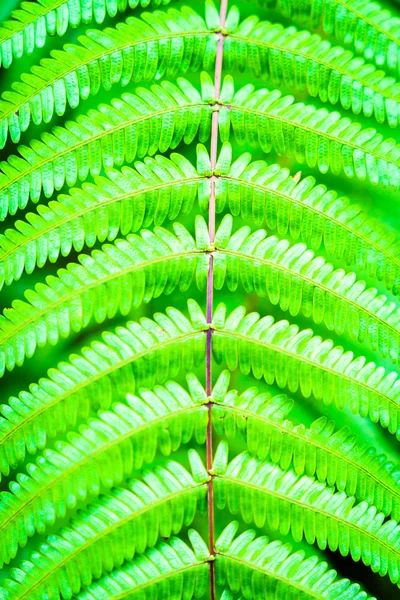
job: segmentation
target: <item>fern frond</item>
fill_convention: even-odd
[[[274,322],[273,317],[267,316],[260,319],[258,313],[247,313],[243,307],[237,308],[225,319],[225,306],[221,303],[214,314],[213,321],[215,329],[213,337],[213,354],[218,363],[225,362],[231,372],[238,367],[246,374],[252,371],[256,378],[264,377],[265,381],[270,384],[275,382],[282,388],[287,386],[292,393],[299,390],[305,398],[311,395],[327,404],[334,403],[341,411],[348,405],[352,413],[370,418],[373,423],[378,422],[400,438],[399,420],[400,416],[399,396],[400,392],[400,383],[395,372],[386,373],[384,367],[377,367],[373,362],[367,363],[364,357],[353,358],[353,352],[345,352],[342,347],[334,347],[332,340],[323,340],[309,329],[299,331],[298,325],[291,325],[286,321]]]
[[[60,363],[58,369],[50,369],[48,380],[44,378],[16,397],[10,398],[8,405],[1,405],[0,434],[0,472],[8,474],[9,470],[25,459],[25,450],[32,454],[46,445],[47,436],[51,437],[74,428],[78,422],[86,420],[91,409],[108,409],[112,402],[123,400],[127,394],[132,394],[137,386],[154,387],[156,381],[165,382],[169,376],[174,377],[182,366],[188,372],[204,360],[205,336],[199,325],[191,322],[175,309],[168,309],[167,315],[155,314],[154,321],[144,318],[138,323],[128,323],[127,328],[118,328],[115,334],[103,333],[103,342],[94,342],[90,347],[82,349],[82,355],[72,355],[69,363]],[[200,402],[205,392],[200,393],[191,387],[191,395],[195,394]],[[200,325],[205,329],[205,323]]]
[[[62,116],[68,107],[75,108],[90,95],[96,95],[102,87],[109,90],[116,83],[126,86],[132,81],[147,81],[164,76],[174,78],[180,73],[213,65],[216,43],[202,18],[187,6],[180,11],[171,9],[168,13],[158,12],[144,14],[142,19],[130,17],[125,23],[120,23],[116,27],[89,31],[87,35],[80,38],[80,45],[67,45],[64,50],[54,50],[51,58],[41,60],[40,66],[33,67],[31,73],[22,76],[22,82],[13,82],[13,91],[3,92],[0,104],[0,148],[4,147],[9,135],[13,142],[19,142],[22,132],[26,131],[30,123],[50,122],[54,115]]]
[[[124,166],[121,172],[110,169],[106,177],[95,177],[96,185],[84,184],[81,189],[71,189],[69,195],[61,195],[57,201],[50,202],[48,206],[39,204],[37,213],[27,213],[25,221],[17,221],[14,229],[8,229],[0,237],[0,290],[4,282],[8,285],[20,278],[24,270],[29,274],[37,267],[41,267],[49,260],[55,263],[60,254],[66,257],[72,250],[79,251],[86,245],[90,247],[97,241],[111,241],[120,233],[124,235],[152,224],[161,225],[166,218],[174,219],[179,215],[189,214],[202,182],[200,176],[190,162],[181,155],[172,154],[170,159],[160,156],[145,159],[144,163],[137,163],[134,170]]]
[[[315,476],[320,481],[336,487],[340,492],[345,491],[347,496],[355,496],[358,501],[364,501],[373,505],[386,516],[391,515],[397,522],[400,518],[400,472],[395,466],[366,442],[360,443],[347,426],[335,431],[335,424],[324,417],[318,419],[308,428],[302,424],[296,425],[286,418],[291,408],[292,402],[284,395],[272,396],[267,392],[259,394],[257,388],[250,388],[240,395],[234,389],[225,394],[227,382],[223,383],[224,379],[230,381],[226,371],[213,389],[213,426],[218,435],[225,435],[231,440],[238,432],[245,440],[249,451],[261,460],[268,459],[285,470],[292,465],[297,475]]]
[[[185,291],[190,287],[199,262],[203,262],[206,269],[209,259],[184,227],[177,223],[174,227],[176,236],[164,229],[155,227],[154,232],[142,229],[141,236],[131,234],[125,239],[120,239],[111,245],[104,245],[102,251],[95,250],[91,256],[83,255],[79,257],[79,264],[71,263],[64,269],[59,269],[57,277],[48,277],[47,285],[38,284],[34,290],[29,290],[24,294],[28,302],[15,300],[11,309],[6,309],[0,319],[0,375],[4,374],[5,369],[10,370],[23,364],[25,357],[31,357],[38,348],[48,343],[55,345],[61,337],[68,337],[72,332],[78,332],[87,326],[93,318],[99,324],[119,313],[126,316],[133,307],[137,307],[143,302],[147,303],[163,294],[170,294],[179,286],[180,291]]]
[[[90,111],[87,117],[78,117],[76,122],[67,123],[65,128],[55,127],[52,134],[45,133],[42,137],[43,141],[32,141],[31,147],[19,146],[21,156],[11,156],[7,162],[1,163],[2,173],[0,177],[0,219],[4,220],[8,213],[13,214],[18,210],[25,207],[30,198],[34,203],[39,200],[42,190],[48,198],[65,184],[72,187],[78,179],[83,182],[89,175],[95,176],[105,169],[141,158],[176,147],[183,140],[190,144],[198,133],[201,140],[205,141],[209,137],[212,107],[203,101],[197,89],[184,79],[178,79],[178,86],[165,81],[148,89],[139,89],[135,95],[123,94],[122,99],[116,99],[109,105],[102,105],[98,110]]]
[[[160,542],[154,547],[139,555],[132,561],[104,576],[99,581],[91,582],[90,566],[81,559],[77,565],[63,565],[58,578],[56,573],[52,574],[48,581],[40,579],[40,572],[55,568],[53,562],[57,559],[61,561],[65,547],[77,543],[76,538],[69,539],[68,532],[64,536],[66,540],[53,539],[51,544],[43,544],[30,560],[24,562],[21,568],[15,570],[14,579],[5,579],[2,588],[8,592],[7,598],[18,600],[41,600],[45,593],[55,600],[72,597],[84,600],[94,599],[101,600],[116,598],[130,599],[139,597],[144,599],[158,597],[159,592],[165,600],[186,600],[204,593],[207,582],[208,566],[205,561],[198,560],[192,550],[179,537],[172,537],[168,543]],[[81,531],[74,535],[81,537]],[[90,586],[80,591],[86,585]],[[34,579],[35,574],[39,579]],[[99,560],[93,557],[93,561]]]
[[[372,349],[378,351],[382,357],[389,357],[393,363],[397,363],[400,355],[400,311],[395,302],[387,300],[386,296],[378,294],[376,288],[367,288],[365,282],[357,280],[355,272],[347,272],[343,269],[335,269],[321,257],[316,255],[303,244],[290,245],[287,240],[268,235],[264,229],[251,232],[250,227],[244,226],[223,242],[223,248],[216,244],[215,271],[215,285],[219,290],[226,281],[230,291],[236,291],[240,280],[248,294],[256,293],[262,297],[267,296],[273,305],[279,304],[283,311],[289,311],[292,317],[302,313],[316,323],[324,323],[329,330],[341,335],[347,330],[352,338],[362,343],[367,342]],[[231,227],[231,217],[227,216],[220,225],[229,231]]]
[[[27,465],[27,474],[20,473],[15,481],[9,484],[10,492],[0,492],[1,503],[0,510],[0,554],[2,563],[8,563],[16,554],[18,546],[24,546],[28,538],[36,532],[42,533],[58,519],[62,518],[82,501],[99,495],[103,487],[108,489],[120,483],[145,463],[149,464],[154,460],[158,447],[167,455],[184,443],[188,443],[194,434],[199,443],[205,443],[208,410],[188,395],[179,385],[170,382],[166,388],[158,387],[153,392],[144,390],[141,398],[129,396],[126,404],[117,404],[112,411],[102,412],[98,417],[81,426],[79,434],[69,432],[66,442],[56,442],[54,450],[46,449],[36,463]]]
[[[60,535],[51,535],[30,558],[30,562],[21,565],[24,576],[17,578],[23,585],[15,590],[15,598],[40,599],[46,591],[58,589],[63,597],[71,597],[104,573],[122,565],[124,561],[132,559],[136,553],[142,554],[148,547],[155,546],[160,536],[168,538],[179,533],[182,528],[191,524],[198,508],[203,510],[206,493],[205,479],[196,479],[178,463],[170,462],[143,473],[141,479],[128,481],[126,489],[116,489],[106,496],[101,497],[97,503],[90,505],[71,520],[70,527],[62,529]]]
[[[338,580],[336,571],[328,569],[327,562],[319,562],[316,556],[305,559],[303,551],[292,553],[292,547],[279,541],[271,541],[265,536],[256,538],[256,533],[252,530],[246,531],[233,540],[239,525],[235,521],[224,530],[216,543],[217,556],[216,565],[217,580],[220,585],[227,583],[232,592],[242,592],[246,600],[264,598],[268,593],[276,600],[285,600],[289,598],[300,598],[322,600],[329,598],[337,600],[376,600],[360,590],[360,586],[345,579]]]
[[[231,164],[227,174],[217,180],[217,209],[220,213],[228,202],[230,212],[234,215],[241,215],[246,220],[253,219],[257,225],[267,224],[268,228],[284,236],[288,233],[296,240],[301,239],[314,250],[318,250],[322,244],[329,255],[342,260],[348,265],[354,264],[356,269],[366,271],[369,277],[375,277],[384,283],[385,287],[395,295],[400,292],[400,245],[395,234],[391,234],[381,223],[366,212],[357,204],[351,204],[347,197],[337,197],[336,192],[327,189],[322,185],[315,185],[314,177],[307,177],[297,182],[289,175],[289,171],[273,164],[268,166],[264,161],[250,162],[251,158],[250,154],[244,154]]]
[[[155,548],[136,558],[133,563],[125,565],[120,569],[106,576],[79,594],[76,600],[107,600],[111,598],[129,600],[140,598],[144,600],[150,600],[157,597],[167,600],[191,600],[192,597],[199,598],[203,597],[208,585],[208,557],[200,557],[178,538],[172,538],[168,544],[161,543]]]
[[[32,148],[19,147],[24,158],[14,156],[1,166],[5,175],[0,179],[0,218],[4,219],[9,211],[12,215],[20,208],[24,208],[29,200],[38,201],[42,188],[47,197],[66,183],[71,186],[91,174],[99,174],[102,163],[108,168],[125,161],[130,162],[135,158],[176,147],[182,139],[189,144],[199,132],[200,141],[204,141],[209,137],[213,108],[209,94],[209,78],[203,74],[202,97],[191,84],[183,79],[179,79],[179,88],[166,82],[152,88],[152,92],[139,90],[139,96],[127,95],[98,111],[92,111],[89,118],[78,119],[78,124],[70,124],[67,129],[55,128],[53,135],[44,136],[44,142],[32,142]],[[252,93],[252,86],[246,86],[233,97],[227,77],[226,104],[219,107],[221,137],[227,142],[231,124],[239,142],[247,139],[254,145],[260,144],[265,153],[273,148],[280,154],[291,156],[294,147],[296,159],[325,172],[330,169],[338,174],[343,170],[348,177],[354,176],[397,189],[400,177],[400,149],[393,140],[384,140],[373,130],[360,130],[360,126],[340,117],[338,113],[330,113],[300,104],[292,105],[293,100],[290,96],[279,99],[280,93],[262,90]],[[100,140],[105,149],[101,151]]]
[[[400,121],[400,86],[396,81],[352,54],[340,46],[332,47],[328,41],[306,31],[298,31],[293,27],[284,28],[278,24],[267,22],[259,22],[257,17],[253,16],[240,23],[238,27],[227,36],[224,45],[224,66],[229,72],[249,70],[256,77],[269,76],[274,84],[278,86],[283,83],[292,89],[308,92],[311,97],[319,97],[321,101],[333,104],[339,103],[344,109],[350,109],[356,115],[362,113],[367,117],[374,116],[379,123],[388,122],[391,127],[396,128]]]
[[[37,2],[23,2],[20,9],[13,11],[11,19],[2,23],[0,30],[0,67],[8,68],[14,60],[30,54],[37,48],[42,48],[45,44],[48,36],[63,36],[69,27],[75,28],[93,21],[97,24],[101,24],[107,16],[113,17],[120,12],[124,12],[128,6],[134,8],[139,5],[144,6],[151,4],[155,6],[168,4],[171,0],[133,0],[78,0],[74,2],[66,0],[37,0]]]
[[[297,162],[306,164],[310,167],[317,168],[323,173],[330,171],[336,175],[343,173],[348,177],[397,190],[400,186],[400,147],[394,139],[385,139],[373,129],[363,129],[360,124],[343,117],[336,111],[331,112],[325,109],[317,109],[312,104],[295,103],[292,96],[281,96],[281,92],[277,90],[269,91],[265,89],[254,91],[254,86],[249,84],[234,94],[232,81],[228,76],[225,80],[223,98],[226,103],[220,107],[219,114],[220,133],[222,141],[229,141],[231,127],[239,144],[246,141],[253,146],[260,146],[263,151],[269,153],[272,148],[279,154],[295,158]]]
[[[292,471],[283,471],[278,467],[256,458],[247,453],[241,453],[227,467],[225,472],[218,471],[218,477],[214,481],[216,504],[221,509],[227,506],[233,514],[240,513],[246,523],[253,521],[259,527],[263,527],[266,521],[272,530],[278,530],[285,534],[290,531],[297,542],[305,538],[310,545],[316,542],[321,549],[338,550],[344,556],[350,555],[356,561],[361,559],[363,563],[382,576],[388,574],[393,584],[400,581],[400,526],[393,520],[384,522],[384,515],[364,502],[355,505],[355,497],[348,497],[343,493],[335,493],[333,489],[307,476],[298,476]]]
[[[113,240],[120,230],[123,235],[151,224],[161,225],[166,217],[173,219],[178,216],[181,201],[181,214],[187,214],[192,207],[197,191],[202,209],[208,209],[209,187],[203,182],[208,173],[199,167],[195,169],[184,157],[173,153],[168,161],[165,157],[147,158],[133,170],[124,166],[121,173],[109,168],[106,178],[96,176],[96,185],[84,184],[82,189],[71,189],[70,196],[62,195],[48,206],[39,204],[36,214],[28,213],[25,221],[16,221],[14,229],[7,229],[0,238],[0,284],[9,284],[20,277],[24,268],[29,273],[37,266],[41,267],[48,260],[55,262],[60,254],[67,256],[73,247],[78,252],[86,245],[90,247],[96,241]],[[250,163],[250,154],[245,154],[229,165],[217,180],[217,208],[220,213],[228,203],[230,212],[234,215],[241,214],[245,220],[252,218],[259,225],[266,222],[269,228],[283,235],[289,232],[294,239],[302,239],[315,251],[323,245],[328,254],[340,259],[384,283],[385,287],[397,295],[400,282],[400,251],[396,235],[390,234],[382,224],[355,204],[320,185],[316,186],[314,178],[308,177],[296,183],[286,169],[260,161]],[[200,163],[205,148],[199,145],[198,158]]]
[[[398,74],[400,73],[400,54],[399,50],[400,26],[400,20],[377,3],[366,0],[306,0],[300,3],[296,0],[279,0],[279,6],[285,16],[291,17],[294,21],[309,25],[315,29],[322,27],[325,34],[335,37],[340,44],[353,47],[357,53],[363,55],[367,60],[375,62],[378,66]],[[270,0],[259,0],[259,2],[264,3]]]

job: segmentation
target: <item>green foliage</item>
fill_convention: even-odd
[[[228,584],[233,591],[243,593],[244,598],[256,598],[264,595],[266,589],[278,599],[299,597],[300,593],[304,598],[329,598],[342,599],[349,598],[360,600],[366,598],[366,593],[362,592],[357,584],[352,584],[347,580],[335,581],[336,575],[335,571],[327,571],[327,563],[318,563],[316,557],[305,559],[302,551],[291,554],[289,545],[276,541],[270,542],[266,536],[254,539],[256,535],[255,531],[249,530],[233,540],[238,524],[233,522],[221,535],[217,543],[217,548],[222,560],[218,562],[217,574],[220,581]]]
[[[398,7],[361,0],[227,0],[36,0],[13,3],[2,9],[5,19],[0,28],[0,66],[3,76],[0,92],[0,290],[0,374],[3,394],[0,406],[0,600],[260,600],[372,600],[394,596],[400,585],[400,471],[397,458],[400,435],[400,243],[398,238],[400,173],[400,15]]]

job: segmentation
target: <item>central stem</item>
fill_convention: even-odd
[[[213,479],[212,475],[213,459],[212,434],[212,405],[211,401],[212,389],[212,334],[214,270],[214,259],[213,252],[209,252],[209,267],[207,281],[207,295],[206,316],[208,326],[206,344],[206,391],[208,398],[208,420],[206,442],[207,469],[211,477],[208,484],[208,492],[207,496],[208,512],[209,547],[211,556],[215,556],[215,536]],[[216,207],[216,178],[215,174],[217,162],[218,134],[218,127],[219,111],[217,106],[212,115],[210,160],[211,166],[209,214],[208,224],[210,248],[214,245],[215,235]],[[228,0],[221,0],[220,9],[220,27],[221,31],[218,35],[218,42],[216,58],[214,96],[215,100],[220,100],[222,72],[224,37],[222,31],[225,26]],[[215,600],[215,565],[213,560],[210,560],[210,599]]]

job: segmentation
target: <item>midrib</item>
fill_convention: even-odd
[[[212,414],[212,392],[213,388],[212,373],[213,298],[214,286],[214,251],[210,251],[209,256],[209,263],[206,290],[206,321],[207,325],[206,338],[206,354],[205,387],[208,400],[207,404],[208,412],[208,421],[206,437],[206,467],[210,478],[208,483],[207,498],[209,554],[214,557],[216,552],[215,539],[215,515],[213,477],[213,437]],[[218,147],[219,121],[219,106],[221,95],[224,41],[223,31],[225,27],[228,5],[228,0],[220,0],[219,15],[220,30],[217,35],[217,49],[215,62],[214,85],[214,99],[216,103],[216,109],[212,114],[210,149],[210,190],[208,220],[208,226],[209,248],[214,249],[216,222],[216,174]],[[211,560],[209,564],[210,582],[210,600],[216,600],[216,576],[215,561]]]

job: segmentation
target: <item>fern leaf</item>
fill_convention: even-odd
[[[52,58],[42,60],[40,65],[33,68],[31,73],[22,77],[22,82],[14,82],[12,91],[4,92],[0,104],[0,148],[4,147],[9,134],[13,142],[18,142],[31,123],[37,124],[50,122],[54,115],[63,115],[68,107],[75,108],[90,95],[96,95],[102,87],[109,90],[116,83],[126,86],[132,81],[150,81],[163,75],[173,78],[180,72],[200,69],[206,56],[204,68],[213,63],[216,42],[210,36],[204,20],[187,6],[180,11],[172,10],[167,13],[144,14],[143,19],[129,18],[112,29],[94,30],[80,38],[80,45],[67,45],[63,51],[55,50]]]
[[[302,313],[316,323],[324,323],[329,330],[341,335],[347,330],[352,338],[362,343],[368,342],[370,347],[384,357],[389,357],[393,363],[397,363],[400,355],[400,310],[394,301],[387,301],[386,296],[378,294],[376,288],[367,288],[365,282],[358,281],[354,272],[347,272],[343,269],[335,269],[321,257],[316,255],[303,244],[290,245],[287,240],[268,235],[265,230],[252,231],[246,226],[236,231],[221,249],[216,243],[217,254],[215,261],[215,283],[218,290],[226,282],[230,291],[236,291],[240,280],[248,294],[256,293],[262,297],[267,296],[273,305],[279,304],[283,311],[289,311],[292,317]],[[231,222],[231,217],[226,217],[224,221]]]
[[[173,538],[170,542],[174,552],[170,552],[170,546],[159,545],[160,551],[149,550],[148,557],[152,559],[146,561],[147,555],[138,557],[131,565],[127,565],[112,574],[106,576],[79,594],[78,600],[96,600],[122,597],[127,600],[139,597],[149,600],[155,597],[162,597],[168,600],[189,600],[193,597],[198,598],[203,596],[207,588],[209,567],[206,560],[195,558],[192,551],[178,538]]]
[[[245,452],[237,456],[228,466],[225,473],[218,473],[219,479],[215,480],[214,486],[217,506],[224,508],[226,504],[233,514],[240,512],[246,523],[254,521],[259,528],[267,521],[272,530],[278,530],[285,535],[289,530],[297,542],[304,538],[310,545],[316,542],[321,549],[338,550],[344,556],[351,554],[354,561],[360,560],[382,576],[388,574],[393,583],[399,582],[400,574],[400,526],[393,520],[384,522],[384,515],[365,502],[355,505],[354,497],[348,497],[343,493],[334,493],[333,489],[306,476],[299,477],[292,471],[283,471],[278,467],[256,458]]]
[[[168,538],[179,533],[182,528],[191,524],[198,508],[204,509],[206,490],[205,480],[194,480],[191,474],[177,462],[169,462],[152,470],[144,471],[140,480],[131,480],[127,482],[127,489],[116,489],[106,496],[102,496],[97,503],[90,505],[71,520],[70,527],[63,529],[59,535],[51,535],[30,558],[29,577],[27,577],[27,562],[21,564],[21,570],[25,571],[24,584],[16,592],[16,598],[41,598],[45,591],[58,588],[63,596],[77,594],[83,586],[89,585],[104,573],[122,565],[124,561],[132,559],[136,553],[142,554],[148,547],[154,547],[160,536]],[[36,584],[32,585],[36,578]]]
[[[394,139],[385,139],[373,129],[362,129],[361,125],[341,116],[337,111],[332,112],[301,103],[294,104],[293,96],[282,96],[279,90],[269,91],[265,89],[254,91],[254,87],[249,84],[233,95],[233,82],[227,77],[225,81],[226,93],[231,89],[231,100],[221,107],[219,113],[220,133],[222,141],[228,141],[231,127],[238,142],[242,143],[247,140],[252,146],[260,146],[263,151],[269,153],[272,148],[279,154],[295,158],[297,162],[306,164],[310,167],[317,168],[323,173],[330,171],[335,175],[343,173],[349,178],[355,177],[361,181],[366,180],[374,185],[378,185],[398,191],[400,184],[400,148]]]
[[[328,255],[343,260],[347,265],[354,264],[357,271],[361,270],[383,282],[386,288],[397,296],[400,290],[400,246],[395,233],[391,234],[379,221],[372,217],[357,204],[351,204],[347,197],[338,197],[334,191],[328,190],[322,185],[315,185],[315,178],[307,177],[296,183],[287,170],[273,164],[268,166],[264,161],[250,162],[251,158],[248,153],[238,158],[231,166],[226,176],[217,180],[217,209],[220,213],[228,202],[230,212],[235,216],[241,214],[245,220],[253,219],[257,225],[262,225],[265,221],[269,229],[278,231],[281,236],[289,234],[296,240],[300,238],[316,251],[323,245]]]
[[[198,560],[189,546],[177,537],[172,537],[168,543],[161,542],[141,555],[136,556],[134,560],[126,563],[100,579],[90,584],[90,567],[85,561],[86,557],[81,557],[77,566],[68,564],[62,567],[60,575],[57,579],[57,571],[48,581],[39,579],[34,580],[33,576],[48,568],[54,568],[53,561],[60,560],[67,547],[77,543],[77,538],[82,538],[82,532],[74,532],[74,538],[67,532],[62,540],[55,538],[51,544],[42,544],[40,551],[34,554],[31,560],[25,561],[22,568],[15,571],[15,579],[6,579],[3,586],[16,600],[41,600],[46,593],[56,600],[60,598],[73,598],[86,599],[137,598],[139,593],[141,598],[154,598],[163,590],[163,599],[185,599],[203,593],[206,587],[208,565],[203,561]],[[89,582],[89,587],[80,591],[85,583]],[[170,594],[165,595],[165,589],[170,590]],[[99,557],[91,559],[100,562]],[[106,562],[110,563],[110,557]]]
[[[329,570],[326,562],[319,562],[315,556],[305,559],[304,552],[292,552],[292,547],[279,541],[271,541],[265,536],[256,538],[256,532],[249,529],[233,540],[239,524],[234,522],[224,530],[216,543],[217,554],[216,569],[218,583],[223,585],[227,584],[234,593],[242,592],[243,596],[248,600],[263,598],[267,593],[277,600],[283,600],[287,598],[307,598],[321,600],[325,598],[333,598],[337,600],[377,600],[366,595],[357,584],[352,584],[348,579],[337,579],[337,571]]]
[[[378,71],[340,46],[332,47],[328,41],[305,31],[298,31],[293,27],[284,28],[279,25],[266,22],[258,22],[258,18],[253,16],[240,23],[236,30],[229,32],[224,44],[224,66],[229,72],[249,70],[256,77],[268,75],[275,86],[279,86],[283,83],[291,89],[308,92],[311,97],[319,97],[321,101],[333,104],[340,103],[344,109],[350,109],[356,115],[362,113],[367,117],[374,116],[379,123],[388,122],[393,129],[399,125],[400,87],[392,77],[386,77],[382,71]]]
[[[54,450],[47,449],[35,464],[27,464],[27,474],[19,473],[17,481],[9,483],[10,492],[1,492],[0,522],[1,526],[0,541],[1,561],[6,563],[15,556],[19,545],[24,546],[28,538],[36,532],[42,533],[85,499],[99,495],[103,487],[108,489],[121,482],[135,470],[153,461],[158,447],[166,456],[177,449],[183,443],[188,443],[193,435],[201,444],[205,441],[207,421],[207,410],[188,396],[180,386],[170,382],[166,388],[160,387],[153,392],[144,390],[141,399],[129,396],[126,404],[116,405],[113,411],[101,412],[99,417],[80,427],[80,434],[69,433],[66,442],[56,442]]]
[[[178,86],[165,82],[147,89],[138,89],[136,95],[127,94],[107,105],[100,106],[99,110],[89,112],[89,116],[80,118],[63,128],[55,127],[53,133],[43,135],[43,141],[32,141],[31,147],[19,146],[22,157],[12,155],[7,161],[0,164],[3,172],[0,178],[0,219],[4,220],[8,213],[12,214],[25,207],[30,198],[34,203],[39,200],[42,190],[48,198],[65,184],[72,187],[77,180],[84,181],[90,175],[99,175],[103,166],[107,169],[157,152],[164,152],[169,148],[174,148],[184,139],[185,143],[191,143],[199,131],[200,139],[205,141],[209,136],[212,107],[202,101],[200,94],[188,81],[179,78]]]
[[[83,255],[79,258],[80,264],[70,263],[65,270],[59,270],[58,277],[49,277],[46,285],[40,284],[25,293],[28,302],[14,301],[12,308],[6,309],[0,319],[0,374],[23,364],[24,358],[32,356],[37,348],[47,343],[56,344],[60,337],[68,337],[72,332],[78,332],[87,326],[93,318],[99,324],[119,313],[126,316],[132,308],[159,296],[173,292],[178,285],[181,291],[186,291],[191,284],[199,261],[204,263],[206,269],[209,259],[200,250],[191,235],[183,226],[175,224],[176,236],[161,228],[155,228],[153,232],[142,230],[141,236],[131,235],[110,245],[104,245],[102,251],[95,250],[91,256]]]
[[[0,284],[9,284],[20,277],[24,268],[29,274],[37,266],[41,267],[49,259],[52,263],[61,254],[67,256],[72,247],[79,252],[85,244],[90,247],[97,239],[101,242],[114,239],[119,230],[123,235],[152,223],[152,214],[156,225],[162,225],[167,211],[169,220],[176,218],[182,192],[182,215],[190,211],[197,191],[202,209],[207,210],[209,197],[209,186],[204,181],[200,163],[204,147],[199,145],[197,170],[182,156],[173,153],[170,161],[164,157],[148,158],[133,170],[124,166],[122,174],[109,168],[106,179],[95,176],[97,185],[85,184],[82,190],[72,189],[69,196],[62,195],[48,206],[38,204],[38,214],[29,213],[24,221],[16,221],[14,229],[8,229],[0,239]],[[217,210],[223,211],[227,201],[232,215],[241,214],[246,221],[252,218],[260,226],[265,220],[269,228],[283,235],[289,232],[294,239],[302,239],[316,251],[323,245],[328,254],[340,259],[384,283],[385,287],[397,295],[400,283],[400,263],[399,244],[396,237],[356,204],[350,204],[347,198],[341,198],[321,185],[315,186],[313,178],[307,177],[297,184],[285,169],[260,161],[249,163],[251,157],[246,153],[233,162],[217,179]],[[175,194],[170,198],[169,188],[175,185]]]
[[[41,48],[46,45],[47,36],[63,36],[69,27],[75,28],[93,21],[97,24],[101,24],[108,16],[113,17],[120,12],[125,11],[128,4],[132,9],[139,5],[148,6],[150,0],[108,0],[104,1],[98,0],[79,0],[75,2],[63,0],[37,0],[37,2],[23,2],[20,9],[13,11],[11,19],[2,23],[0,30],[0,65],[8,69],[14,60],[33,53],[36,48]],[[152,5],[168,4],[171,0],[151,0]]]
[[[283,0],[278,3],[283,14],[304,25],[308,25],[315,29],[321,27],[325,34],[335,37],[340,44],[353,47],[357,53],[363,55],[367,60],[372,61],[380,67],[399,75],[400,69],[399,48],[400,26],[400,20],[377,3],[366,0],[306,0],[300,4],[295,0]],[[270,0],[259,0],[260,4]]]
[[[373,423],[378,422],[399,437],[399,398],[400,384],[395,372],[386,373],[383,367],[377,367],[373,362],[367,363],[364,357],[353,358],[353,352],[344,352],[343,348],[334,346],[332,340],[323,340],[318,336],[314,336],[310,329],[299,331],[298,325],[291,325],[286,321],[275,322],[271,315],[261,319],[257,313],[250,313],[245,316],[245,309],[241,307],[236,309],[225,319],[225,306],[220,304],[213,316],[213,322],[216,330],[213,336],[213,348],[214,356],[218,363],[225,362],[229,370],[233,371],[238,367],[247,375],[251,370],[256,378],[264,377],[265,381],[270,384],[276,382],[280,388],[287,386],[292,393],[300,391],[305,398],[311,395],[327,404],[335,403],[341,411],[348,405],[352,413],[370,418]]]
[[[213,393],[214,405],[212,411],[214,428],[217,434],[232,439],[238,432],[245,440],[249,451],[261,460],[267,459],[285,469],[292,466],[297,475],[316,476],[319,482],[334,486],[341,492],[345,491],[347,496],[354,496],[359,501],[365,501],[387,516],[391,515],[397,522],[400,517],[400,474],[393,464],[366,443],[360,443],[347,427],[334,431],[334,423],[321,416],[307,428],[303,424],[295,425],[286,418],[291,408],[291,403],[285,395],[272,396],[267,392],[259,394],[257,388],[251,388],[239,395],[235,390],[231,390],[226,394],[219,392],[217,383]]]
[[[86,420],[91,409],[108,409],[113,401],[123,400],[127,394],[132,394],[137,386],[154,387],[156,381],[165,382],[169,376],[174,377],[182,366],[188,372],[204,360],[205,335],[202,330],[206,325],[191,322],[175,309],[169,309],[166,315],[156,314],[153,321],[144,317],[139,323],[128,323],[126,328],[118,328],[116,333],[103,333],[103,342],[94,342],[90,347],[82,349],[82,355],[72,355],[69,363],[60,363],[58,369],[51,369],[48,379],[44,378],[16,397],[10,398],[8,405],[1,405],[0,433],[0,472],[8,475],[9,469],[25,459],[25,450],[32,454],[46,445],[47,436],[51,437],[75,427],[77,422]],[[201,399],[203,395],[191,389]]]
[[[155,550],[150,550],[147,555],[138,557],[131,565],[127,565],[112,574],[106,576],[79,594],[78,600],[93,600],[115,598],[122,598],[129,600],[139,597],[145,600],[149,600],[155,597],[162,597],[168,600],[189,600],[193,597],[199,598],[203,596],[207,588],[209,567],[205,558],[200,559],[178,538],[172,538],[170,543],[174,551],[170,552],[170,545],[160,544]],[[146,560],[147,556],[152,561]]]
[[[93,246],[96,241],[112,241],[120,233],[124,235],[152,224],[161,225],[166,218],[173,219],[190,213],[202,179],[190,162],[180,155],[172,153],[171,160],[164,157],[146,158],[144,163],[138,163],[134,169],[125,166],[121,172],[109,169],[106,177],[96,177],[96,185],[85,183],[81,189],[72,189],[69,196],[61,195],[57,201],[50,202],[48,206],[39,204],[37,213],[27,213],[25,221],[16,221],[14,229],[8,229],[0,237],[0,289],[4,283],[8,285],[20,278],[24,269],[29,274],[37,267],[42,267],[47,261],[56,262],[60,254],[66,257],[72,250],[79,251],[85,246]]]

